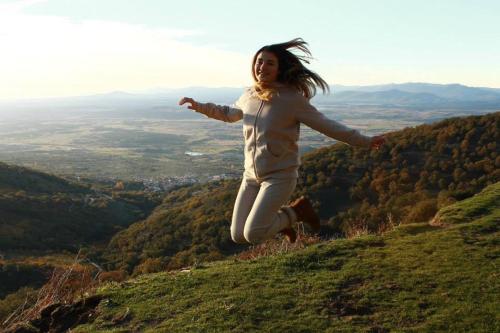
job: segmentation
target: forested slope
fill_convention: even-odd
[[[56,176],[21,167],[9,165],[0,162],[0,251],[25,251],[40,250],[49,251],[70,250],[75,251],[84,246],[106,242],[112,235],[136,221],[147,216],[158,202],[153,196],[138,191],[129,193],[96,190],[89,184],[74,183]]]

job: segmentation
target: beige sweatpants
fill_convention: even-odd
[[[241,185],[236,199],[232,217],[231,230],[231,236],[234,242],[239,243],[258,243],[273,237],[280,231],[294,224],[297,218],[294,211],[289,207],[283,206],[289,199],[295,188],[297,181],[295,178],[282,179],[268,179],[260,182],[254,179],[243,177]]]

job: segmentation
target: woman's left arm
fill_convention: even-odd
[[[296,114],[297,120],[301,122],[315,130],[320,132],[332,138],[346,143],[350,145],[371,148],[369,147],[378,148],[380,145],[380,136],[376,137],[371,137],[363,135],[358,131],[350,128],[334,120],[330,119],[320,112],[305,99],[305,100],[300,109],[298,109]],[[377,138],[375,143],[374,139]]]

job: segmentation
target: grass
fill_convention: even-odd
[[[479,218],[484,218],[487,220],[495,219],[500,221],[500,206],[498,203],[500,199],[500,183],[496,183],[486,188],[479,194],[462,201],[458,204],[449,206],[442,209],[436,216],[432,223],[436,224],[447,225],[457,223],[469,222]]]
[[[165,272],[141,276],[133,280],[105,285],[98,292],[107,298],[99,306],[99,314],[94,322],[75,328],[75,332],[353,332],[500,332],[499,234],[498,229],[500,220],[494,215],[500,202],[496,184],[475,197],[484,200],[496,198],[488,208],[461,223],[450,224],[445,228],[424,223],[403,225],[381,236],[366,235],[355,239],[323,242],[294,252],[244,261],[236,259],[201,265],[186,271]],[[445,209],[451,214],[472,205],[468,199]]]

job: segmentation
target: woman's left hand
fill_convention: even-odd
[[[378,150],[386,141],[383,135],[378,135],[380,136],[376,136],[372,137],[370,148]]]

